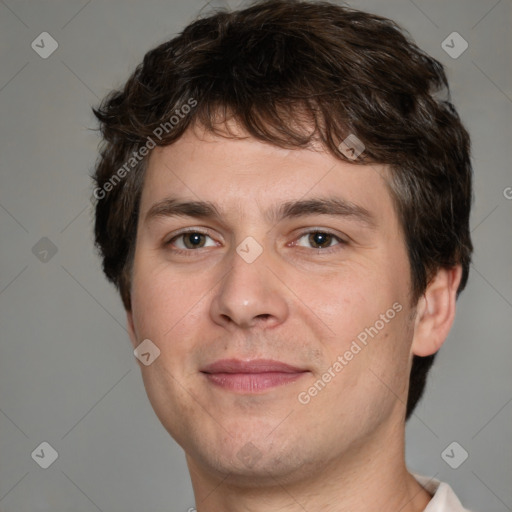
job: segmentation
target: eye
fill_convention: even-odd
[[[194,230],[190,230],[176,235],[166,242],[165,245],[171,245],[175,247],[179,250],[187,251],[207,247],[215,246],[215,243],[208,234],[200,231]],[[205,245],[206,241],[209,238],[213,242],[209,245]]]
[[[339,237],[331,233],[324,231],[318,230],[314,230],[301,234],[294,245],[303,245],[299,242],[305,238],[306,243],[310,244],[310,248],[324,250],[333,247],[333,243],[333,242],[337,241],[339,243],[334,245],[345,245],[347,242]]]
[[[190,253],[195,250],[210,247],[216,247],[217,243],[205,232],[200,231],[196,229],[192,229],[176,234],[165,243],[165,246],[172,246],[173,250],[179,253]],[[308,247],[323,252],[330,252],[335,249],[337,245],[346,245],[347,241],[336,235],[324,230],[317,229],[304,232],[290,245],[295,246]]]

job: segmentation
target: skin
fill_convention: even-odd
[[[406,469],[404,455],[404,419],[412,354],[427,355],[436,352],[444,342],[453,321],[460,268],[440,269],[417,304],[411,304],[409,264],[403,235],[386,182],[390,174],[386,166],[358,166],[337,160],[319,147],[289,150],[258,142],[233,125],[242,139],[226,139],[195,127],[170,146],[155,148],[150,156],[141,200],[131,287],[132,309],[126,313],[133,346],[148,338],[160,349],[160,356],[149,366],[140,365],[148,398],[164,427],[185,451],[198,512],[252,511],[422,511],[431,498]],[[278,360],[307,370],[298,380],[257,393],[239,393],[214,386],[200,370],[204,365],[225,358]],[[374,219],[371,226],[354,217],[312,214],[290,219],[269,219],[264,213],[275,205],[315,197],[337,197],[366,209]],[[373,326],[396,302],[403,308],[305,405],[297,397],[320,379],[366,327]],[[212,201],[221,213],[220,219],[160,215],[145,221],[152,206],[170,196],[189,201]],[[264,250],[254,262],[248,264],[235,249],[250,235]],[[199,248],[191,248],[190,236],[176,237],[183,227],[206,233]],[[320,248],[307,236],[313,228],[336,235]]]

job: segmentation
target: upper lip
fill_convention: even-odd
[[[255,359],[247,361],[236,359],[222,359],[205,366],[200,370],[204,373],[248,373],[246,374],[257,373],[277,372],[286,373],[295,373],[306,372],[307,370],[300,368],[278,361],[267,359]]]

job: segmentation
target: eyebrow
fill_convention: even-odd
[[[373,229],[376,225],[376,218],[366,208],[346,200],[336,197],[320,197],[303,200],[290,201],[277,205],[266,212],[266,218],[271,223],[276,223],[282,220],[312,215],[326,215],[343,217],[353,219]],[[222,215],[214,203],[207,201],[181,201],[175,198],[170,197],[162,200],[151,206],[144,218],[144,222],[148,223],[157,217],[191,217],[201,219],[215,219],[221,221]]]

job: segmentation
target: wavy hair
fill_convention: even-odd
[[[103,139],[93,178],[97,190],[109,191],[96,198],[95,239],[107,278],[117,286],[126,309],[131,309],[130,286],[139,205],[147,157],[140,158],[115,186],[105,186],[149,140],[160,146],[171,144],[196,122],[213,132],[226,137],[222,122],[233,117],[253,138],[286,148],[307,148],[316,140],[335,157],[355,164],[386,163],[391,171],[389,188],[403,230],[408,251],[412,284],[411,299],[415,304],[438,269],[462,265],[462,277],[458,293],[466,286],[472,250],[469,221],[472,193],[472,172],[470,158],[470,139],[450,99],[449,87],[443,65],[417,47],[406,31],[387,18],[331,3],[293,0],[267,0],[233,12],[221,11],[195,20],[175,37],[148,52],[121,89],[110,92],[93,112],[99,121]],[[410,417],[424,390],[427,375],[436,355],[413,358],[406,417]],[[339,144],[351,133],[364,143],[365,151],[357,160],[347,159]],[[194,98],[195,106],[175,124],[168,121]]]

